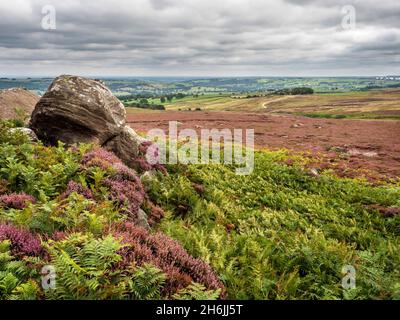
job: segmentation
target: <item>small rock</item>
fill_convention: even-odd
[[[140,177],[141,181],[147,181],[145,180],[150,181],[156,179],[156,177],[154,171],[147,171],[143,173]]]
[[[298,128],[304,126],[304,124],[300,123],[296,123],[292,125],[291,128]]]
[[[320,175],[317,169],[315,168],[311,168],[309,171],[309,173],[311,176],[318,177]]]
[[[348,153],[349,155],[354,156],[361,155],[367,157],[374,157],[378,156],[378,153],[374,151],[365,151],[360,149],[354,148],[350,149],[349,148]]]
[[[141,209],[139,209],[137,215],[137,217],[134,222],[137,225],[144,228],[144,229],[149,230],[151,229],[150,226],[148,222],[148,218],[146,213]]]
[[[11,128],[9,131],[12,133],[20,132],[24,134],[28,137],[30,141],[35,142],[39,141],[34,131],[29,128],[22,127],[18,127],[16,128]]]

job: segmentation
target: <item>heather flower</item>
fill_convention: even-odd
[[[65,199],[69,197],[70,194],[74,193],[74,192],[83,196],[87,199],[93,199],[93,195],[90,189],[83,187],[82,185],[71,180],[68,184],[66,190],[62,193],[60,197],[61,199]]]
[[[136,171],[135,171],[132,169],[131,169],[122,163],[115,163],[113,166],[113,170],[114,168],[116,172],[112,175],[112,179],[114,180],[121,181],[127,180],[131,181],[136,182],[138,178]]]
[[[135,181],[130,181],[126,180],[120,181],[108,178],[103,183],[108,187],[109,191],[109,196],[110,200],[114,201],[121,208],[126,208],[129,214],[136,218],[138,211],[144,200],[145,196],[145,192],[140,180],[138,177],[135,177]]]
[[[25,208],[26,208],[29,203],[36,203],[36,199],[32,196],[24,193],[11,193],[13,194],[4,195],[0,196],[0,206],[2,205],[8,208],[11,208],[21,210]]]
[[[139,146],[139,152],[141,155],[145,155],[146,154],[149,147],[153,145],[154,144],[150,141],[146,141],[142,142]]]
[[[150,171],[154,170],[162,172],[164,174],[168,173],[167,172],[164,166],[160,164],[156,163],[157,164],[150,164],[145,158],[145,157],[140,156],[133,160],[133,165],[135,169],[139,172],[143,172]]]
[[[89,168],[92,167],[98,167],[105,171],[109,170],[111,168],[111,164],[103,159],[97,158],[92,158],[92,159],[85,163],[85,166]]]
[[[131,220],[136,220],[139,209],[142,205],[145,199],[145,191],[138,175],[136,171],[128,167],[124,164],[112,153],[100,148],[97,148],[87,153],[83,156],[82,163],[85,166],[96,166],[108,171],[110,173],[108,178],[103,181],[104,185],[108,188],[109,194],[109,199],[113,201],[130,216]],[[140,172],[152,170],[159,167],[150,165],[143,156],[140,156],[133,161],[134,165]],[[67,187],[63,197],[67,196],[72,192],[76,192],[83,195],[89,199],[92,197],[90,190],[82,190],[83,187],[73,183]],[[152,225],[159,221],[164,214],[163,210],[152,205],[149,216],[148,222]],[[147,141],[140,144],[141,152],[145,152],[152,143]]]
[[[67,232],[63,231],[56,231],[51,235],[50,239],[54,240],[55,241],[60,241],[65,239],[70,235]]]
[[[150,226],[152,226],[159,222],[164,216],[165,213],[164,213],[163,209],[155,205],[151,202],[148,199],[145,203],[148,209],[147,211],[148,217],[148,222]]]
[[[139,156],[133,161],[133,165],[137,171],[142,172],[147,171],[151,171],[153,168],[154,167],[150,164],[148,162],[143,156]]]
[[[93,166],[98,166],[102,168],[103,169],[108,169],[112,165],[117,163],[121,163],[121,160],[116,156],[112,153],[105,150],[101,148],[97,148],[91,151],[90,151],[83,156],[82,160],[82,164],[88,167]]]
[[[158,170],[165,174],[166,172],[165,167],[159,164],[159,155],[160,157],[159,149],[157,145],[150,141],[143,141],[139,146],[139,156],[133,161],[133,165],[137,171],[142,172],[154,170]],[[153,160],[153,165],[147,161],[147,156],[150,156]],[[149,149],[151,150],[151,154],[147,154],[150,152]]]
[[[119,250],[119,254],[124,258],[116,267],[123,268],[133,264],[140,266],[146,263],[150,263],[159,268],[167,275],[167,280],[164,289],[164,293],[169,296],[186,287],[192,282],[200,283],[210,290],[222,289],[221,297],[225,296],[224,286],[210,266],[200,259],[195,258],[189,255],[186,251],[178,242],[159,232],[155,234],[151,234],[143,228],[134,225],[133,223],[126,222],[113,227],[112,233],[115,237],[120,238],[123,243],[128,245]]]
[[[99,167],[106,171],[113,168],[117,170],[117,174],[123,175],[126,174],[129,179],[134,173],[128,172],[129,168],[125,167],[121,160],[111,152],[109,152],[101,148],[97,148],[91,151],[90,151],[83,156],[81,163],[86,167]],[[140,143],[139,150],[139,156],[135,159],[133,159],[132,164],[133,168],[139,172],[142,172],[154,170],[159,170],[164,173],[166,172],[165,168],[161,164],[156,164],[152,165],[145,158],[148,148],[154,144],[148,141]],[[158,157],[158,149],[154,151],[156,157]]]
[[[11,244],[10,249],[12,254],[16,257],[20,258],[24,256],[39,256],[44,254],[44,250],[42,246],[39,238],[31,233],[27,230],[22,229],[9,224],[0,224],[0,241],[9,240]]]

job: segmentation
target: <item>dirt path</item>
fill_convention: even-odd
[[[268,109],[268,105],[272,104],[276,102],[279,102],[286,101],[286,100],[295,98],[297,96],[292,96],[288,95],[290,96],[285,96],[281,97],[268,101],[267,101],[262,104],[262,108],[264,109]]]
[[[258,148],[266,148],[275,149],[286,148],[294,151],[309,152],[311,158],[319,156],[322,167],[336,168],[346,176],[352,176],[354,171],[366,172],[370,171],[372,176],[380,178],[384,176],[391,178],[400,177],[400,121],[384,120],[317,119],[294,116],[231,112],[210,112],[194,111],[186,112],[128,113],[128,122],[135,130],[144,132],[153,128],[163,128],[168,134],[168,121],[178,120],[179,129],[192,128],[199,131],[203,128],[229,129],[238,128],[255,130],[255,143]]]

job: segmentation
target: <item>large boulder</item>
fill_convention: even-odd
[[[52,83],[47,91],[37,104],[32,114],[30,125],[40,139],[46,143],[54,145],[59,140],[69,145],[80,142],[90,142],[102,145],[108,141],[116,137],[123,131],[125,124],[126,111],[123,105],[101,81],[74,76],[63,75],[56,78]]]
[[[140,136],[131,128],[125,124],[126,111],[123,105],[101,81],[88,79],[80,77],[63,75],[55,79],[45,94],[37,104],[31,118],[30,126],[39,138],[46,143],[54,145],[60,140],[68,145],[81,142],[89,142],[97,144],[114,153],[128,166],[135,167],[135,159],[139,156],[140,146],[147,140]]]
[[[36,105],[39,100],[39,96],[32,92],[22,88],[11,88],[13,89],[0,90],[0,119],[18,119],[22,121],[27,120],[24,118],[29,118]]]

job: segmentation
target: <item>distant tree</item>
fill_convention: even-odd
[[[143,98],[141,99],[140,99],[139,103],[142,104],[149,104],[148,100],[144,98]]]
[[[166,108],[162,105],[153,105],[149,108],[151,109],[156,110],[166,110]]]
[[[275,90],[274,93],[274,94],[279,95],[302,95],[313,94],[314,92],[315,91],[311,88],[307,87],[297,87],[289,89],[284,88],[286,89]]]
[[[166,98],[165,97],[161,97],[160,100],[161,103],[165,103],[166,102]]]
[[[125,105],[129,107],[133,107],[145,109],[158,110],[166,110],[164,106],[162,105],[155,104],[151,104],[139,102],[132,102],[130,103]]]
[[[277,90],[273,93],[275,94],[280,95],[289,95],[291,94],[291,90],[287,89],[279,89],[281,90]]]
[[[299,87],[295,88],[292,88],[290,93],[293,95],[300,95],[313,94],[314,92],[315,91],[311,88],[307,87]]]

